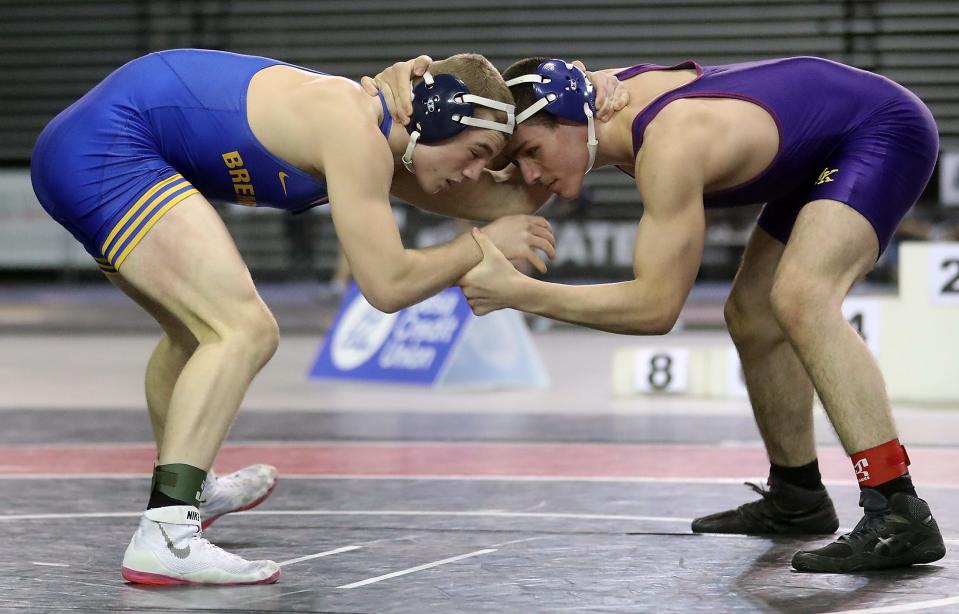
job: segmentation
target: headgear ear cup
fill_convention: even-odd
[[[412,153],[417,142],[432,143],[452,138],[469,126],[491,129],[511,134],[515,124],[513,105],[471,94],[466,85],[458,78],[449,74],[432,75],[428,70],[419,84],[412,88],[413,106],[413,113],[407,129],[412,137],[402,158],[404,165],[410,173],[416,173],[412,161]],[[505,112],[508,120],[503,123],[473,117],[474,110],[477,105]]]
[[[587,147],[589,158],[586,173],[590,171],[594,163],[598,142],[595,135],[594,115],[595,111],[595,92],[591,82],[587,79],[585,73],[573,65],[562,60],[552,59],[542,62],[537,68],[536,73],[518,76],[506,82],[510,86],[526,83],[531,83],[536,102],[519,114],[516,118],[516,124],[521,123],[536,113],[542,110],[557,117],[580,123],[587,123]]]
[[[413,88],[413,113],[407,129],[411,132],[415,129],[420,132],[419,140],[424,143],[432,143],[456,136],[466,128],[466,124],[459,122],[460,117],[472,116],[474,105],[462,98],[470,92],[461,80],[450,74],[440,74],[423,80]]]

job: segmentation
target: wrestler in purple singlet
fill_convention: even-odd
[[[658,97],[638,114],[632,125],[634,154],[642,146],[644,129],[665,105],[680,98],[733,98],[751,102],[765,109],[776,122],[780,135],[777,155],[763,172],[745,184],[703,195],[706,208],[767,203],[759,219],[759,226],[785,244],[801,207],[812,200],[830,199],[845,203],[863,215],[874,226],[882,254],[902,217],[913,206],[930,178],[938,153],[938,131],[931,113],[915,95],[894,82],[879,75],[818,58],[798,57],[745,63],[702,67],[691,61],[669,67],[641,63],[616,74],[621,81],[651,70],[696,69],[698,76],[692,82]]]

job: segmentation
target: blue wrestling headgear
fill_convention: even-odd
[[[468,126],[490,129],[512,134],[515,124],[514,111],[516,106],[479,96],[473,95],[461,80],[450,74],[433,75],[427,71],[423,76],[423,81],[412,88],[413,102],[413,113],[407,129],[412,135],[402,159],[407,171],[416,174],[411,157],[417,142],[433,143],[454,137]],[[496,110],[506,112],[507,118],[506,123],[497,122],[473,117],[474,105],[478,105]]]
[[[557,117],[580,123],[586,123],[588,132],[587,145],[589,160],[586,173],[590,171],[594,163],[598,144],[595,134],[594,116],[595,108],[595,92],[592,84],[587,78],[583,71],[571,64],[559,59],[551,59],[540,63],[535,73],[520,76],[506,81],[507,87],[531,82],[536,102],[516,116],[516,124],[521,123],[539,111],[543,110]]]

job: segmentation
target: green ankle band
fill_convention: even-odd
[[[185,502],[191,505],[198,505],[203,483],[207,476],[207,471],[185,464],[175,464],[157,465],[154,469],[152,487],[152,491],[156,491],[174,499]]]

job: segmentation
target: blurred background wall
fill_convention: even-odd
[[[591,68],[611,68],[646,62],[670,64],[687,59],[714,64],[793,55],[818,55],[887,75],[913,90],[930,106],[939,123],[943,153],[936,175],[899,235],[920,238],[955,238],[959,214],[959,188],[959,144],[959,3],[954,0],[857,0],[823,1],[675,0],[514,2],[501,0],[202,0],[198,1],[156,0],[0,0],[0,276],[9,279],[97,279],[96,268],[78,245],[40,210],[30,190],[28,168],[33,141],[46,122],[120,64],[153,50],[197,46],[263,55],[354,78],[375,72],[394,61],[426,53],[438,58],[462,51],[482,52],[501,69],[527,55],[549,55],[582,60]],[[579,201],[549,205],[558,231],[559,253],[550,275],[557,278],[617,279],[630,276],[632,239],[642,206],[629,177],[607,169],[591,173]],[[294,217],[273,210],[226,206],[220,210],[257,278],[328,280],[335,265],[336,242],[329,216],[320,210]],[[712,212],[701,280],[730,280],[758,207]],[[408,244],[421,245],[445,239],[454,231],[450,223],[396,204]],[[873,278],[880,282],[894,280],[894,256],[883,260]]]

